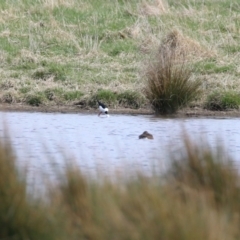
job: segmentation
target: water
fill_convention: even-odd
[[[177,155],[184,145],[182,137],[185,131],[194,141],[207,140],[214,149],[218,144],[225,147],[228,152],[233,158],[237,164],[240,159],[240,118],[218,118],[214,119],[204,118],[189,118],[185,119],[167,118],[157,118],[152,116],[140,115],[112,115],[109,117],[98,117],[97,114],[72,114],[50,113],[8,112],[0,112],[3,123],[0,128],[0,138],[10,138],[20,166],[27,166],[30,176],[35,177],[40,172],[50,176],[55,166],[59,168],[64,168],[67,161],[74,159],[77,165],[81,168],[83,172],[91,173],[97,170],[103,172],[108,175],[114,175],[117,171],[124,172],[128,172],[135,169],[142,170],[146,172],[150,172],[152,168],[156,163],[163,170],[165,170],[169,161],[169,153]],[[138,136],[145,130],[153,134],[155,140],[139,140]],[[4,134],[6,126],[8,130],[8,137]]]

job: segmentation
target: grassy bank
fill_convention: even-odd
[[[90,178],[84,174],[74,165],[70,165],[58,175],[58,183],[47,184],[48,194],[41,198],[32,197],[32,193],[27,193],[26,172],[16,168],[16,160],[9,144],[5,142],[0,142],[0,238],[5,239],[96,239],[107,239],[151,239],[216,240],[230,240],[239,239],[240,235],[239,225],[240,221],[240,190],[239,185],[240,177],[239,173],[234,167],[230,158],[220,148],[214,152],[208,145],[193,145],[189,139],[184,139],[185,147],[177,159],[171,158],[171,166],[165,175],[159,176],[157,168],[154,175],[147,177],[143,174],[137,173],[127,177],[118,175],[117,181],[101,176],[96,180]]]
[[[47,1],[43,0],[35,1],[31,0],[9,1],[0,2],[0,65],[1,69],[0,86],[0,102],[9,104],[23,103],[35,106],[44,105],[49,106],[78,104],[82,107],[95,107],[95,98],[99,97],[113,108],[123,107],[136,108],[145,107],[148,103],[143,91],[145,84],[145,68],[158,48],[170,37],[186,55],[188,62],[192,69],[192,79],[201,81],[202,94],[193,101],[192,106],[205,107],[210,95],[213,91],[230,91],[239,97],[240,87],[238,83],[240,71],[239,67],[240,55],[240,30],[239,17],[240,7],[239,3],[228,0],[215,1],[185,0],[176,1],[170,0],[145,1],[97,0],[72,0],[68,1],[60,0]]]

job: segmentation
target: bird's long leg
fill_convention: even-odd
[[[102,112],[99,112],[98,116],[100,116]]]

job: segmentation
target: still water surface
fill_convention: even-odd
[[[200,141],[201,138],[207,140],[214,149],[217,142],[226,148],[228,152],[234,159],[237,165],[240,160],[240,118],[218,118],[214,119],[204,118],[188,118],[184,119],[174,118],[157,118],[152,116],[140,115],[112,115],[109,117],[98,117],[97,114],[72,114],[50,113],[8,112],[0,112],[2,123],[0,130],[0,138],[10,138],[20,165],[27,165],[30,174],[35,177],[38,172],[42,172],[47,175],[51,174],[53,170],[53,166],[64,168],[67,159],[74,158],[78,166],[86,173],[98,170],[110,175],[114,174],[117,171],[127,172],[136,169],[146,171],[150,171],[155,164],[158,164],[162,170],[166,169],[169,157],[169,153],[177,155],[183,147],[183,135],[184,131],[195,141]],[[154,135],[154,140],[139,140],[138,137],[145,129]],[[8,131],[7,137],[4,130],[7,125]]]

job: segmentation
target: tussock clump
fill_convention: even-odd
[[[32,77],[35,79],[40,79],[44,80],[53,79],[57,81],[58,80],[64,81],[66,78],[66,70],[65,66],[58,64],[51,64],[49,63],[46,67],[42,67],[37,69],[33,72]]]
[[[200,91],[201,82],[199,80],[193,81],[190,79],[191,71],[185,59],[185,53],[178,50],[177,46],[170,44],[162,45],[160,49],[155,56],[155,58],[148,65],[145,73],[146,81],[145,93],[151,104],[154,110],[158,113],[166,114],[171,113],[175,113],[178,109],[183,107],[193,100],[199,95]]]
[[[166,13],[168,10],[167,4],[161,0],[156,0],[154,5],[150,5],[149,3],[145,2],[143,2],[140,8],[140,13],[143,15],[152,16],[156,16]]]
[[[33,72],[32,77],[35,79],[41,79],[46,81],[47,79],[52,78],[54,79],[54,75],[51,73],[46,69],[42,67],[37,69]]]
[[[168,50],[174,51],[177,55],[182,56],[180,55],[184,54],[186,59],[192,61],[194,57],[195,58],[197,59],[202,58],[206,58],[213,57],[214,53],[213,52],[208,50],[204,47],[200,45],[200,43],[194,40],[189,37],[185,36],[180,32],[177,30],[173,30],[163,39],[162,43],[159,48],[160,52]]]
[[[1,102],[6,103],[12,103],[14,100],[14,98],[12,94],[10,93],[6,93],[2,95],[4,96],[1,97]]]
[[[25,99],[25,102],[30,105],[33,106],[40,106],[43,102],[43,97],[37,93],[33,94],[28,94]]]
[[[14,82],[10,80],[6,80],[6,81],[1,82],[0,87],[0,89],[5,90],[6,90],[10,89],[14,87]]]
[[[175,51],[176,56],[176,58],[178,54],[181,57],[184,53],[185,59],[185,60],[191,62],[196,60],[200,60],[208,58],[212,58],[216,56],[214,52],[209,50],[196,41],[187,36],[184,36],[181,32],[177,30],[172,30],[174,31],[169,32],[163,39],[159,47],[159,41],[156,37],[151,34],[146,37],[142,42],[139,47],[142,53],[150,53],[154,50],[153,49],[157,48],[159,52],[165,51],[171,49],[169,50]]]
[[[129,29],[130,36],[133,38],[138,38],[143,35],[142,30],[139,24],[136,24],[130,28]]]
[[[17,70],[26,70],[35,69],[40,62],[41,57],[37,54],[34,53],[34,52],[23,49],[14,59],[13,58],[11,63],[14,67],[14,69],[17,73]]]
[[[121,31],[118,32],[119,36],[122,38],[130,38],[137,39],[142,36],[143,36],[143,33],[140,25],[139,24],[135,24],[135,25],[126,28]]]
[[[0,102],[3,103],[9,103],[9,104],[18,102],[19,100],[19,98],[18,98],[16,90],[12,89],[10,89],[6,91],[2,91],[2,93],[0,93]]]
[[[39,54],[33,52],[26,49],[22,49],[20,53],[21,58],[23,61],[37,63],[40,61],[41,57]]]
[[[148,33],[148,37],[145,37],[141,43],[139,45],[139,49],[142,53],[149,54],[153,52],[153,48],[154,49],[158,48],[159,44],[159,40],[154,36],[150,34],[150,36]]]

